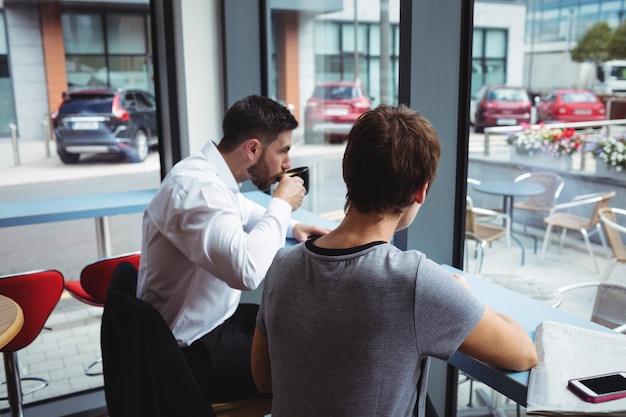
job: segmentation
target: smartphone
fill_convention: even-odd
[[[611,373],[568,380],[568,388],[584,400],[588,402],[594,403],[612,400],[626,397],[626,372],[615,372]]]

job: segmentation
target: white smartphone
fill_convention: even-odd
[[[626,372],[615,372],[611,373],[572,379],[568,381],[568,388],[583,399],[585,401],[594,403],[612,400],[626,397]]]

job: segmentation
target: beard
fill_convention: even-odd
[[[249,168],[247,171],[253,184],[261,191],[266,191],[270,189],[271,185],[275,183],[278,175],[271,175],[270,170],[265,158],[265,152],[264,150],[259,161]]]

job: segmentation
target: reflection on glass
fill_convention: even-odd
[[[488,135],[471,132],[468,139],[469,149],[467,195],[476,207],[506,211],[512,214],[512,234],[517,239],[508,250],[505,244],[495,241],[484,248],[481,275],[485,279],[549,305],[554,302],[560,287],[601,279],[583,239],[579,233],[568,232],[560,248],[561,230],[546,235],[546,220],[550,215],[550,207],[556,204],[571,202],[573,198],[582,194],[616,192],[623,195],[626,184],[626,174],[619,183],[607,177],[611,174],[601,174],[603,161],[598,158],[594,142],[606,135],[605,131],[567,130],[565,142],[561,142],[561,132],[555,128],[526,129],[515,135],[505,124],[516,121],[504,115],[496,121],[502,130]],[[569,49],[594,23],[605,20],[615,29],[623,1],[529,0],[524,31],[516,33],[514,27],[497,28],[483,22],[473,30],[472,93],[483,84],[498,84],[519,85],[549,101],[548,90],[570,83],[567,77],[578,78],[578,66],[570,62]],[[494,196],[477,190],[475,184],[497,181],[510,183],[526,181],[538,183],[546,190],[556,190],[546,179],[556,176],[565,183],[562,190],[526,196],[505,197],[506,191]],[[469,383],[459,386],[458,408],[489,406],[493,392],[485,386],[474,382],[472,392]],[[564,309],[573,314],[585,316],[593,302],[593,295],[589,293],[578,299],[570,299]],[[473,274],[481,253],[472,240],[466,240],[464,269]],[[598,234],[591,237],[591,250],[601,271],[610,263]],[[555,151],[554,144],[580,143],[579,139],[586,143],[570,155]],[[517,143],[536,147],[532,154],[521,155],[509,143],[511,137],[518,137]],[[594,207],[571,206],[571,215],[589,218],[593,215]],[[520,204],[526,202],[530,206],[540,200],[545,209],[530,213]],[[541,248],[544,240],[552,244],[541,261]],[[501,222],[485,216],[480,221],[501,227]],[[469,103],[471,120],[479,104],[474,101]],[[522,36],[526,43],[518,48],[515,44],[517,36]],[[507,415],[515,413],[515,409],[503,404]],[[505,22],[505,18],[491,17],[492,21]],[[621,136],[624,126],[611,134]],[[525,258],[521,263],[521,248],[524,248]],[[475,12],[475,22],[483,17]],[[620,204],[614,197],[610,205]]]
[[[12,79],[11,81],[10,75],[8,55],[8,50],[6,40],[6,31],[4,19],[4,14],[0,12],[0,135],[10,135],[10,123],[16,124],[14,97]]]
[[[396,104],[398,95],[399,19],[399,0],[326,0],[312,4],[294,5],[292,11],[272,10],[269,47],[271,67],[268,76],[269,89],[271,96],[291,107],[301,125],[293,139],[298,144],[292,152],[292,165],[311,165],[314,184],[304,204],[307,209],[320,213],[342,212],[345,194],[341,171],[341,159],[346,135],[352,124],[363,111],[381,103]],[[314,161],[307,157],[306,162],[300,159],[298,152],[310,146],[320,150]],[[329,97],[315,92],[323,90],[330,91],[348,91],[352,93],[344,97]],[[296,21],[298,25],[289,24]]]

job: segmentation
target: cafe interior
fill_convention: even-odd
[[[605,236],[599,214],[602,208],[625,207],[624,180],[597,180],[582,172],[584,155],[576,162],[579,172],[561,172],[557,175],[538,176],[535,169],[500,161],[497,146],[490,158],[473,152],[470,118],[474,0],[399,0],[398,16],[397,103],[406,103],[430,120],[442,141],[442,155],[435,186],[429,191],[428,200],[411,226],[395,235],[394,244],[403,249],[419,249],[454,272],[467,271],[478,296],[486,303],[518,319],[532,336],[538,323],[555,317],[587,327],[587,320],[555,310],[554,290],[541,302],[521,292],[511,291],[500,285],[512,276],[520,276],[520,269],[541,265],[533,273],[542,275],[541,262],[548,264],[560,253],[550,228],[572,230],[574,254],[555,262],[576,262],[582,258],[593,280],[606,280],[621,261],[615,248],[620,237]],[[286,31],[300,7],[310,14],[312,8],[334,7],[331,0],[312,7],[308,2],[231,0],[149,0],[149,12],[155,96],[158,104],[159,136],[159,174],[162,179],[176,162],[200,148],[208,138],[221,137],[221,120],[226,109],[239,98],[250,94],[271,95],[276,69],[294,72],[293,61],[283,62],[270,44],[270,33]],[[458,353],[448,363],[432,358],[427,389],[439,416],[475,415],[518,415],[525,405],[529,373],[498,370]],[[19,415],[15,396],[23,397],[23,415],[57,417],[104,417],[109,415],[102,379],[100,356],[85,364],[85,373],[94,381],[91,387],[74,389],[70,386],[61,394],[34,400],[21,391],[22,380],[12,381],[2,414]],[[63,283],[63,278],[46,276],[46,299],[19,300],[19,291],[12,297],[23,313],[13,313],[18,326],[28,321],[29,307],[43,314],[31,336],[7,343],[4,369],[19,368],[18,358],[33,340],[63,324],[46,322],[62,293],[74,295],[76,313],[99,322],[104,301],[82,291],[78,281]],[[566,216],[558,217],[548,209],[551,221],[528,222],[528,236],[522,237],[527,225],[513,222],[513,196],[524,202],[547,191],[561,203],[574,197],[571,207],[591,206],[588,225],[579,226]],[[266,412],[255,404],[222,404],[213,406],[217,416],[263,416]],[[508,275],[497,284],[482,278],[497,257],[506,257],[516,268],[514,273],[498,271],[492,275]],[[485,407],[466,407],[467,395],[472,396],[473,385],[484,386],[491,397]],[[325,224],[340,219],[310,208],[307,219]],[[130,251],[112,251],[136,264],[138,255]],[[287,10],[277,28],[272,27],[272,13]],[[109,249],[99,252],[119,261]],[[282,45],[280,52],[288,54],[290,45]],[[110,265],[96,272],[110,274]],[[0,294],[11,296],[11,291],[0,288]],[[497,220],[485,226],[485,216]],[[181,397],[179,401],[192,403],[193,398]],[[32,275],[30,285],[40,285]],[[499,185],[507,190],[491,188]],[[570,184],[564,191],[563,182]]]

